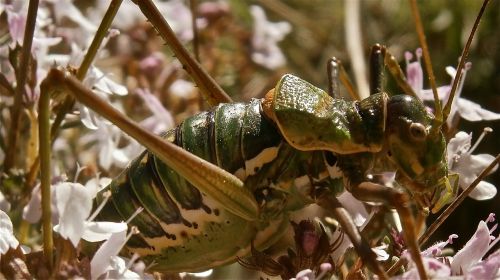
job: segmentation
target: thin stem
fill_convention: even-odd
[[[200,62],[199,45],[199,41],[198,30],[196,22],[197,16],[197,0],[190,0],[190,7],[192,15],[192,22],[193,42],[193,51],[196,61]]]
[[[466,61],[473,38],[478,27],[483,14],[489,1],[490,0],[484,0],[481,8],[477,17],[475,21],[471,32],[469,35],[466,45],[463,50],[460,59],[452,86],[449,98],[443,110],[443,115],[444,121],[447,119],[450,113],[453,102],[454,97],[457,91],[458,86],[461,79],[462,74],[462,70],[464,69]]]
[[[49,267],[52,267],[53,263],[53,240],[52,233],[51,210],[50,182],[51,178],[50,173],[50,166],[51,162],[50,155],[51,146],[50,135],[50,106],[49,108],[50,100],[50,93],[48,90],[48,85],[42,81],[41,88],[41,92],[39,102],[39,136],[41,177],[42,214],[43,244],[45,258],[49,263]]]
[[[102,43],[123,0],[112,0],[104,17],[100,24],[85,56],[80,66],[77,71],[76,76],[80,81],[84,79],[92,62],[95,58]],[[51,144],[55,140],[61,125],[67,113],[73,108],[74,102],[74,98],[66,98],[59,111],[52,125],[51,134]],[[34,161],[29,171],[26,176],[25,193],[30,193],[33,187],[40,165],[40,159],[38,156]]]
[[[103,40],[104,40],[115,16],[123,0],[112,0],[101,22],[90,46],[76,74],[78,80],[82,81],[86,74],[96,55],[99,50]]]
[[[431,60],[422,23],[420,16],[419,10],[417,5],[416,0],[410,0],[411,8],[412,13],[414,18],[416,28],[419,40],[422,48],[425,65],[433,93],[435,104],[436,119],[436,124],[440,124],[432,127],[437,129],[443,121],[443,116],[442,109],[437,90],[437,86],[435,81],[435,77],[433,72]]]
[[[11,110],[11,124],[8,136],[8,150],[7,148],[4,164],[4,170],[8,172],[15,164],[16,155],[18,152],[16,148],[19,135],[19,126],[22,103],[22,99],[25,93],[25,85],[28,73],[27,69],[30,62],[32,45],[39,1],[37,0],[30,0],[28,8],[26,27],[24,35],[20,61],[19,62],[19,67],[16,72],[16,86],[13,106]]]

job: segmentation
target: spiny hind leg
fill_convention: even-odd
[[[70,93],[78,101],[110,121],[139,142],[180,175],[204,193],[210,196],[220,204],[225,206],[227,210],[244,219],[253,221],[259,218],[259,207],[252,193],[245,187],[243,182],[233,175],[213,164],[204,160],[142,128],[106,102],[97,96],[74,77],[58,69],[51,69],[46,78],[41,85],[41,99],[40,106],[41,116],[41,124],[48,124],[50,114],[48,105],[50,99],[61,93]],[[49,125],[43,125],[45,131],[39,135],[45,135],[44,143],[49,142],[45,138],[51,134],[46,129]],[[45,160],[51,155],[43,154]]]

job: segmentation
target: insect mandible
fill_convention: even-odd
[[[409,207],[415,201],[419,208],[437,211],[451,200],[457,189],[449,184],[445,155],[446,143],[441,131],[443,115],[436,117],[427,112],[421,101],[410,95],[390,95],[382,91],[380,72],[372,73],[371,96],[361,101],[347,101],[338,98],[337,86],[333,86],[330,95],[305,81],[292,75],[285,75],[263,100],[254,100],[248,104],[228,104],[217,101],[226,98],[216,94],[214,98],[219,105],[212,110],[189,118],[161,138],[141,129],[94,95],[74,78],[54,68],[41,86],[46,95],[58,90],[76,92],[77,100],[107,118],[148,148],[109,187],[112,193],[111,199],[102,213],[102,219],[125,220],[140,206],[146,209],[130,222],[139,228],[141,235],[133,238],[128,245],[129,251],[139,253],[146,261],[155,263],[150,269],[164,272],[198,271],[231,262],[248,254],[252,243],[259,249],[272,245],[288,225],[288,213],[315,202],[328,210],[337,218],[365,263],[381,277],[385,277],[384,271],[376,261],[374,254],[336,198],[339,182],[359,200],[384,203],[396,208],[401,218],[407,244],[423,279],[426,275],[419,252],[413,215]],[[401,187],[390,188],[371,179],[369,175],[379,172],[379,167],[397,171],[396,184]],[[157,21],[154,4],[144,0],[139,6],[163,36],[168,29],[164,20]],[[196,80],[211,89],[213,81],[198,68],[196,61],[183,61]],[[372,68],[380,68],[390,57],[383,47],[375,46],[371,56]],[[332,60],[332,84],[336,83],[339,64]]]

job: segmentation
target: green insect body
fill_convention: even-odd
[[[434,135],[429,132],[433,119],[418,99],[407,96],[389,96],[382,92],[358,102],[332,98],[323,91],[292,75],[285,75],[264,100],[253,100],[247,104],[221,104],[210,111],[195,115],[164,135],[165,139],[235,175],[244,182],[244,187],[252,193],[259,206],[259,215],[257,220],[246,219],[228,210],[225,204],[203,193],[148,151],[141,154],[108,188],[113,194],[100,215],[101,220],[126,220],[140,207],[146,208],[130,222],[139,228],[141,234],[133,236],[127,245],[129,251],[140,253],[146,262],[154,263],[151,269],[164,272],[198,271],[231,262],[250,253],[252,243],[257,250],[270,246],[284,233],[289,224],[288,214],[314,202],[319,189],[325,189],[336,196],[345,188],[357,196],[356,185],[368,180],[366,175],[384,171],[397,171],[397,181],[404,185],[409,194],[415,197],[421,208],[446,204],[454,191],[449,186],[444,156],[445,142],[440,132]],[[360,198],[377,202],[377,197]],[[95,203],[102,201],[102,191]]]

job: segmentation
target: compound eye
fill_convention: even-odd
[[[425,127],[420,123],[412,123],[410,126],[410,133],[413,139],[418,140],[424,140],[427,136],[428,133]]]

